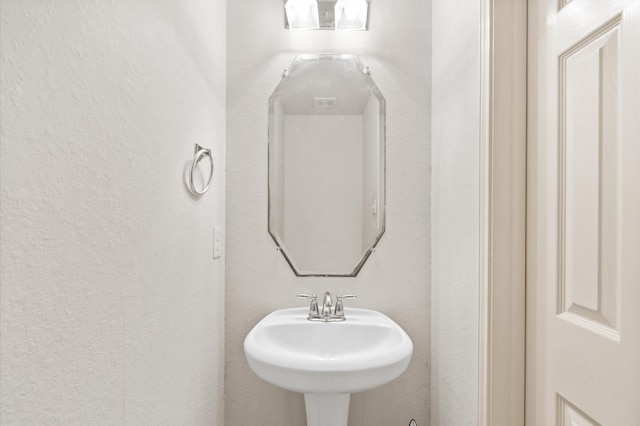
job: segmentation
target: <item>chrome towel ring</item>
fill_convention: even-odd
[[[195,151],[194,158],[192,162],[189,170],[188,179],[188,189],[193,195],[198,197],[201,196],[207,192],[211,184],[213,176],[214,170],[214,161],[212,156],[211,149],[201,147],[197,144],[195,144]],[[211,167],[209,176],[203,188],[199,190],[195,187],[194,180],[194,174],[198,164],[204,157],[208,157],[211,163]]]

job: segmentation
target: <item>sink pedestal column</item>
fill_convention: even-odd
[[[324,426],[328,425],[335,426],[347,426],[348,421],[348,417],[350,394],[304,394],[307,420],[307,426]]]

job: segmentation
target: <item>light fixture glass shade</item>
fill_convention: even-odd
[[[318,5],[316,0],[288,0],[285,5],[286,14],[289,25],[289,29],[295,30],[308,29],[319,29],[319,24]]]
[[[366,0],[338,0],[335,6],[335,30],[366,30],[368,4]]]

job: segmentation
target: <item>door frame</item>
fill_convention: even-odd
[[[508,426],[525,425],[525,323],[526,185],[527,79],[527,0],[482,0],[481,10],[480,155],[480,210],[478,358],[478,426]]]

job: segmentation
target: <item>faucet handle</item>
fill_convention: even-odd
[[[357,295],[353,294],[347,294],[343,295],[338,295],[335,297],[339,300],[342,299],[357,298]]]
[[[358,297],[354,294],[348,294],[344,295],[337,295],[336,298],[335,310],[334,313],[335,317],[340,318],[344,318],[344,308],[342,300],[345,299],[355,298]]]
[[[307,298],[311,299],[309,311],[308,318],[318,318],[320,317],[317,300],[317,296],[314,294],[297,293],[295,297],[302,298]]]
[[[315,294],[311,294],[299,293],[295,295],[297,296],[295,297],[302,298],[306,298],[317,299],[317,296]]]

